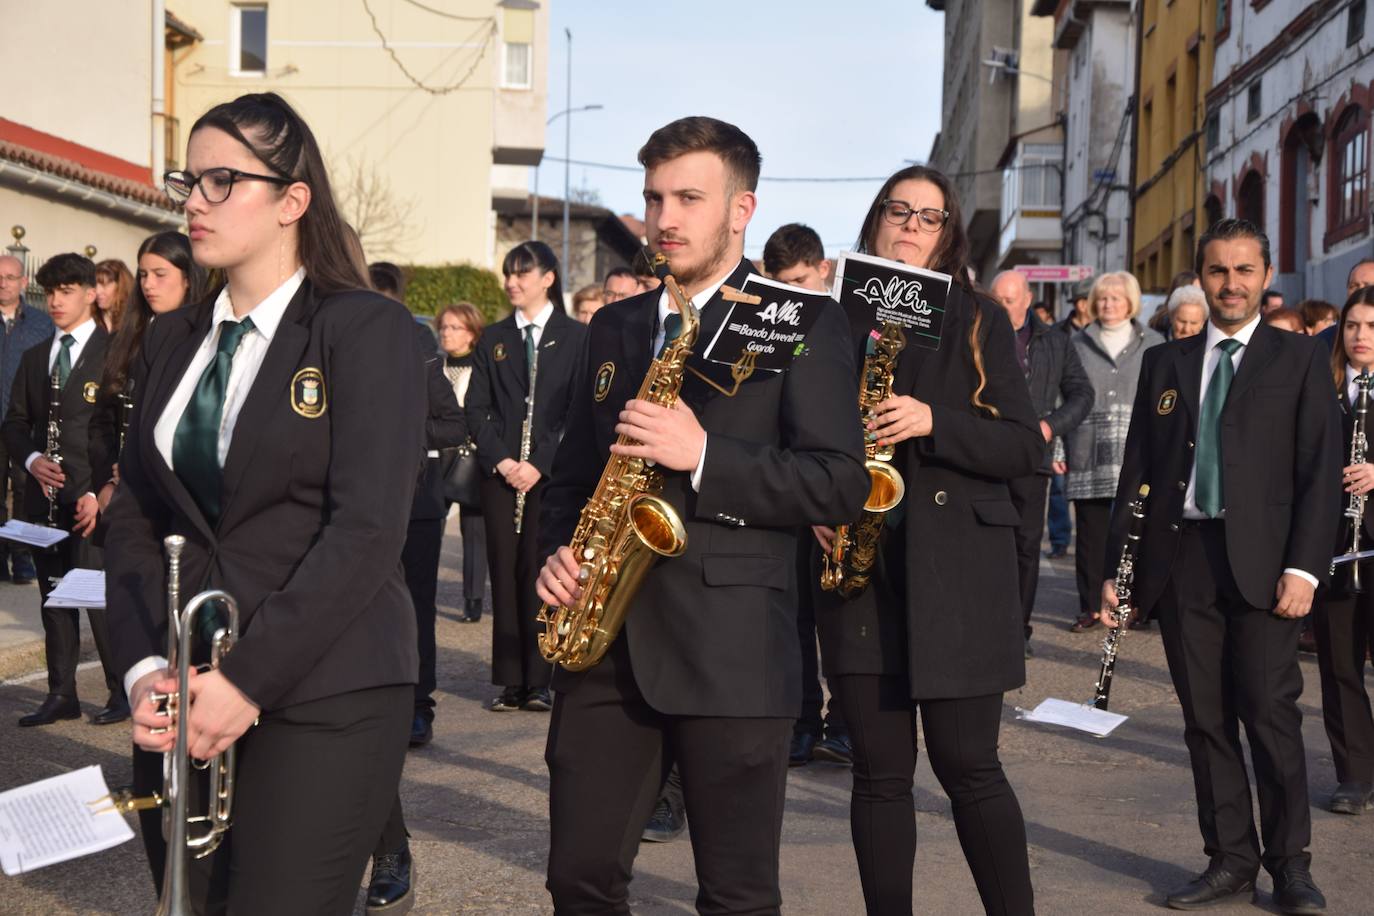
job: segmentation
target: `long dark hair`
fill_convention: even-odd
[[[141,284],[136,282],[110,346],[102,374],[102,389],[110,396],[125,390],[130,365],[137,354],[148,324],[155,314],[144,296]],[[146,254],[154,254],[166,260],[181,272],[187,283],[187,290],[181,306],[200,302],[208,296],[211,284],[207,272],[193,260],[190,243],[186,236],[176,231],[165,231],[147,237],[139,247],[135,264]]]
[[[215,128],[238,140],[274,173],[293,182],[302,182],[311,189],[310,206],[298,221],[298,254],[313,287],[322,293],[371,288],[366,274],[349,248],[344,221],[339,213],[319,147],[308,125],[281,96],[271,92],[249,94],[216,106],[200,117],[191,128],[191,135],[202,128]]]
[[[1336,326],[1331,362],[1333,378],[1338,391],[1343,391],[1346,384],[1346,369],[1348,358],[1344,340],[1344,326],[1349,312],[1355,305],[1374,306],[1374,286],[1367,286],[1358,289],[1351,293],[1342,308]]]
[[[532,240],[521,243],[509,251],[503,260],[502,271],[505,276],[537,268],[540,272],[554,272],[554,281],[548,291],[549,300],[560,310],[564,309],[564,304],[559,263],[557,258],[550,246],[540,241]]]
[[[954,281],[966,294],[972,309],[972,318],[968,340],[971,356],[979,381],[970,398],[972,404],[995,418],[1001,416],[998,408],[981,400],[987,381],[983,350],[983,307],[968,278],[967,265],[969,245],[958,195],[951,181],[941,172],[928,166],[912,165],[897,171],[886,180],[872,202],[863,222],[855,248],[862,253],[872,253],[883,212],[883,204],[890,196],[896,185],[906,180],[919,180],[929,182],[941,192],[948,215],[939,241],[931,255],[929,269],[950,275]]]

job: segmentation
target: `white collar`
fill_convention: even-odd
[[[263,300],[247,312],[244,317],[252,317],[254,327],[267,341],[271,341],[287,307],[295,296],[305,278],[305,271],[303,265]],[[230,291],[227,284],[221,291],[215,302],[212,319],[212,329],[224,321],[236,322],[240,320],[234,313],[230,297]]]
[[[1261,315],[1257,312],[1252,320],[1229,337],[1240,342],[1243,347],[1248,347],[1252,337],[1261,320]],[[1207,325],[1206,338],[1206,353],[1210,353],[1222,340],[1229,339],[1227,335],[1223,332],[1213,323],[1209,321]]]
[[[94,333],[97,326],[94,318],[88,318],[86,321],[68,331],[56,330],[56,336],[59,341],[65,334],[69,334],[74,337],[76,344],[83,348],[89,339]]]
[[[712,284],[691,297],[691,301],[699,313],[735,271],[735,267],[731,267],[729,271]],[[677,312],[672,306],[671,297],[665,284],[658,303],[658,312],[657,327],[662,328],[667,315]]]
[[[533,325],[542,331],[553,314],[554,308],[553,304],[550,300],[536,315],[534,319],[527,319],[522,311],[517,309],[515,312],[516,328],[522,331],[526,326]]]

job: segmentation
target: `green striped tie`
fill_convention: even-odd
[[[219,462],[219,438],[225,397],[234,355],[244,335],[254,327],[250,317],[240,322],[222,321],[219,326],[220,334],[216,354],[201,376],[174,433],[172,453],[174,471],[186,486],[212,526],[219,520],[222,483],[222,469]]]
[[[1224,507],[1220,446],[1220,416],[1235,373],[1233,355],[1243,344],[1229,337],[1216,345],[1222,352],[1207,389],[1201,409],[1197,436],[1195,474],[1196,472],[1195,499],[1198,509],[1210,518],[1218,517]]]

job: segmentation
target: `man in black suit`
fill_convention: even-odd
[[[652,461],[664,476],[664,494],[686,525],[686,552],[653,567],[633,601],[622,632],[600,664],[581,674],[556,670],[556,698],[546,751],[550,775],[551,843],[547,884],[558,913],[628,913],[628,885],[640,833],[671,763],[680,767],[699,883],[698,908],[710,912],[776,912],[780,904],[778,861],[789,735],[801,703],[795,562],[797,531],[811,524],[833,524],[858,516],[869,488],[855,412],[857,393],[847,323],[838,306],[825,307],[806,338],[806,349],[784,373],[755,372],[731,398],[702,380],[697,371],[730,389],[730,368],[700,359],[730,308],[721,291],[744,283],[752,267],[742,255],[745,229],[753,214],[760,159],[755,145],[740,129],[708,117],[688,117],[656,130],[638,156],[645,172],[646,227],[651,246],[669,257],[674,275],[700,312],[700,331],[676,407],[665,408],[635,398],[653,356],[681,327],[675,304],[663,288],[608,305],[594,317],[570,416],[545,502],[540,552],[551,554],[539,578],[540,598],[564,606],[576,600],[578,561],[567,547],[583,505],[595,488],[609,452]],[[620,445],[619,434],[639,444]]]
[[[108,336],[92,316],[95,294],[95,264],[78,254],[60,254],[47,261],[35,277],[46,293],[50,317],[57,329],[52,336],[24,352],[11,392],[11,400],[0,432],[10,455],[21,456],[29,473],[24,493],[24,517],[41,521],[49,517],[49,493],[54,497],[53,524],[71,535],[48,550],[35,550],[48,670],[48,696],[37,711],[18,720],[21,726],[36,726],[81,716],[74,677],[80,650],[79,610],[45,606],[55,582],[75,567],[100,568],[100,552],[88,541],[99,514],[91,482],[93,459],[88,428],[98,397]],[[129,708],[119,676],[112,662],[104,609],[88,609],[91,630],[104,670],[109,699],[93,717],[94,724],[110,724],[128,719]],[[58,406],[60,464],[44,456],[48,446],[53,374],[60,387]]]
[[[1298,698],[1303,686],[1297,659],[1297,637],[1319,581],[1327,578],[1341,499],[1341,425],[1327,349],[1306,337],[1275,330],[1260,321],[1261,293],[1272,278],[1268,239],[1246,220],[1223,219],[1198,241],[1198,269],[1211,312],[1207,332],[1155,348],[1144,359],[1111,526],[1106,576],[1113,577],[1128,523],[1128,506],[1142,483],[1151,487],[1136,581],[1135,607],[1156,605],[1170,671],[1182,706],[1208,869],[1168,897],[1169,907],[1194,910],[1252,890],[1261,864],[1273,875],[1275,904],[1284,913],[1322,913],[1326,902],[1310,876],[1310,817]],[[1251,751],[1259,800],[1261,836],[1257,838],[1238,727],[1243,722]],[[1114,626],[1115,592],[1107,578],[1099,618]]]

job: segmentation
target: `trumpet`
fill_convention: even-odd
[[[168,668],[176,671],[178,687],[175,693],[151,693],[148,698],[167,715],[170,725],[150,730],[159,734],[175,728],[176,738],[173,750],[163,756],[163,792],[140,798],[123,791],[112,796],[113,807],[122,812],[161,808],[163,812],[163,833],[167,843],[167,855],[157,916],[192,916],[194,909],[189,896],[189,859],[207,857],[219,846],[230,827],[234,792],[235,749],[233,745],[212,761],[193,760],[189,755],[186,723],[182,713],[183,698],[188,698],[193,636],[200,631],[201,616],[219,604],[227,615],[225,625],[216,629],[210,639],[210,668],[216,669],[238,637],[239,610],[236,600],[224,590],[209,590],[198,593],[180,610],[180,558],[185,546],[185,537],[173,534],[163,539],[167,554]],[[188,789],[192,768],[209,771],[209,796],[206,814],[193,816],[189,812]]]

